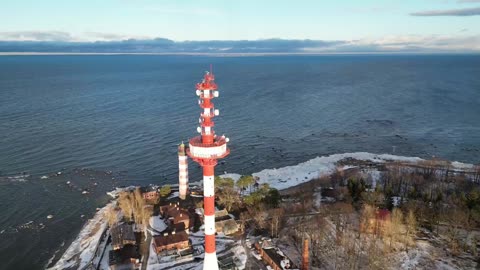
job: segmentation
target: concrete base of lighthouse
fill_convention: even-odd
[[[203,268],[203,270],[219,270],[217,258],[216,253],[205,253]]]

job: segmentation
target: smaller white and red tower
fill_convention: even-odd
[[[179,167],[179,195],[180,199],[185,200],[188,190],[188,164],[186,152],[184,143],[183,142],[179,145],[178,149]]]

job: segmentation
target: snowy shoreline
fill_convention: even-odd
[[[337,162],[344,159],[348,158],[382,164],[391,161],[396,161],[414,164],[425,160],[418,157],[409,157],[386,154],[376,154],[364,152],[358,152],[354,153],[334,154],[333,155],[317,157],[299,164],[275,169],[265,169],[252,175],[259,178],[259,183],[267,183],[272,187],[282,190],[308,182],[323,175],[329,175],[335,171]],[[108,204],[98,211],[92,219],[88,220],[77,237],[62,256],[53,267],[48,268],[53,270],[74,267],[76,261],[79,270],[83,268],[93,259],[96,247],[102,235],[106,228],[106,223],[104,219],[104,213],[109,205]],[[461,170],[465,170],[472,169],[474,165],[454,161],[450,163],[454,169]],[[239,179],[242,175],[233,173],[219,175],[222,177],[229,177],[235,180]],[[114,191],[106,193],[113,197],[122,190],[118,188]]]
[[[108,204],[98,211],[93,218],[88,220],[81,230],[79,234],[56,263],[54,265],[46,270],[72,269],[72,267],[77,267],[77,269],[83,269],[92,263],[103,235],[107,229],[107,223],[104,217],[106,211],[110,204],[109,202]]]
[[[377,154],[365,152],[356,152],[354,153],[333,154],[333,155],[317,157],[295,165],[278,168],[267,169],[251,174],[255,177],[258,177],[260,183],[267,183],[272,187],[281,190],[293,187],[305,183],[322,176],[332,174],[336,169],[336,163],[344,159],[349,158],[381,164],[390,161],[409,163],[413,165],[426,160],[418,157],[410,157],[387,154]],[[455,161],[451,161],[451,165],[454,169],[461,170],[465,170],[472,169],[474,165]],[[236,180],[242,175],[232,173],[224,174],[219,176],[224,177],[229,177]]]

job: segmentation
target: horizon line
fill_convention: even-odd
[[[344,55],[480,55],[480,51],[472,51],[468,52],[464,51],[421,51],[416,52],[408,51],[393,51],[391,52],[262,52],[254,53],[256,52],[244,53],[230,53],[212,52],[208,53],[196,52],[0,52],[0,56],[49,56],[76,55],[80,56],[97,55],[143,55],[176,56],[205,56],[228,57],[238,57],[261,56],[293,56],[297,55],[301,56]]]

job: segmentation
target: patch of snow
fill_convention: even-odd
[[[169,195],[167,199],[172,199],[178,197],[179,197],[179,193],[180,192],[177,191],[173,192],[170,196]]]
[[[128,190],[133,191],[131,190],[135,190],[136,186],[127,186],[129,187],[122,188],[118,188],[118,186],[115,190],[105,193],[115,199],[116,198],[118,197],[120,192]]]
[[[321,176],[330,174],[334,172],[336,168],[336,163],[341,160],[346,158],[350,158],[378,163],[384,163],[389,160],[416,163],[423,160],[423,159],[416,157],[408,157],[385,154],[376,154],[364,152],[352,153],[336,154],[328,156],[317,157],[302,163],[292,166],[283,167],[278,169],[266,169],[253,174],[253,176],[259,177],[259,183],[267,183],[272,187],[279,189],[284,189],[304,183]]]
[[[110,203],[95,214],[95,216],[86,223],[75,240],[72,243],[59,260],[53,267],[49,268],[49,270],[56,270],[74,268],[81,269],[91,262],[94,258],[101,239],[107,227],[107,223],[104,219],[105,213],[110,205]]]
[[[108,245],[105,250],[101,261],[100,262],[99,269],[102,270],[108,270],[110,269],[109,262],[109,253],[112,249],[112,246],[110,245]]]
[[[394,207],[398,207],[401,203],[402,201],[402,197],[396,196],[392,196],[392,204]]]
[[[236,259],[235,263],[237,267],[237,269],[241,270],[245,269],[246,262],[247,260],[247,256],[246,251],[244,247],[240,245],[238,245],[231,249],[231,250],[234,254],[234,258]]]
[[[381,177],[381,173],[379,170],[375,169],[367,169],[361,171],[361,176],[362,174],[363,178],[367,180],[367,184],[371,185],[371,189],[374,190],[375,190],[376,186],[379,181]]]
[[[470,170],[474,168],[474,165],[472,164],[463,163],[455,161],[453,161],[452,163],[451,161],[451,165],[456,169],[465,170]]]
[[[231,178],[235,181],[237,181],[242,175],[234,173],[229,173],[220,175],[218,175],[222,178]]]

